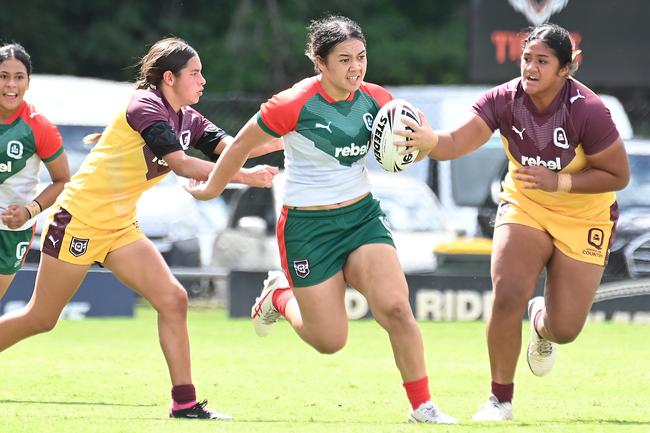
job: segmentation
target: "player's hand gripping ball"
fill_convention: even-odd
[[[392,131],[399,130],[406,130],[411,131],[413,130],[402,123],[402,117],[406,117],[412,120],[419,125],[421,124],[417,111],[408,101],[401,99],[394,99],[383,106],[377,114],[374,120],[370,135],[371,145],[375,158],[384,169],[390,172],[399,172],[415,161],[418,154],[417,150],[409,154],[399,154],[410,146],[396,145],[394,141],[401,142],[410,140],[394,135]]]

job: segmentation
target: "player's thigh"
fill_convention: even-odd
[[[409,292],[405,276],[398,259],[395,248],[391,245],[384,243],[369,243],[361,246],[350,254],[344,266],[344,274],[347,282],[365,296],[373,313],[385,313],[392,310],[409,305]]]
[[[90,265],[84,265],[69,263],[45,254],[41,254],[40,261],[35,283],[35,287],[27,307],[30,314],[35,314],[42,318],[48,318],[55,323],[62,310],[80,286],[88,271]]]
[[[116,277],[146,299],[156,308],[166,302],[174,302],[174,298],[186,296],[182,287],[172,273],[162,256],[149,239],[145,238],[140,239],[111,251],[107,256],[104,265],[114,273]]]
[[[295,287],[293,291],[300,308],[303,324],[310,332],[331,333],[336,334],[347,333],[347,315],[345,307],[345,292],[346,288],[342,272],[339,272],[321,283],[312,286],[304,287]]]
[[[519,303],[523,302],[532,296],[535,290],[539,277],[550,258],[554,250],[552,238],[545,232],[537,228],[521,224],[510,223],[497,226],[494,231],[491,264],[491,272],[495,299],[502,298],[515,300]]]
[[[563,324],[574,329],[582,327],[590,310],[596,291],[599,286],[604,269],[603,266],[574,259],[557,250],[547,266],[547,277],[545,295],[547,313],[551,322]]]
[[[15,277],[15,273],[13,274],[0,274],[0,299],[3,297],[14,278]]]

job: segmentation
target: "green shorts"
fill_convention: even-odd
[[[33,239],[35,226],[33,226],[25,230],[16,231],[6,230],[0,230],[0,274],[9,275],[15,274],[22,266]]]
[[[366,244],[381,243],[394,245],[390,229],[385,215],[381,209],[379,202],[370,195],[349,206],[328,210],[299,210],[283,207],[277,226],[277,234],[282,266],[293,287],[307,287],[323,282],[341,270],[350,254],[359,247]]]

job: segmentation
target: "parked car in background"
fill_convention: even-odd
[[[137,220],[145,235],[152,241],[170,266],[197,267],[208,265],[211,260],[212,244],[217,232],[225,227],[228,215],[228,209],[223,199],[219,198],[206,202],[195,201],[183,188],[184,180],[171,173],[162,181],[144,193],[138,204]],[[119,111],[125,108],[134,90],[133,84],[129,83],[78,77],[33,74],[26,100],[31,103],[59,128],[73,175],[77,171],[92,146],[83,144],[83,139],[86,135],[102,131]],[[40,235],[49,211],[39,214],[34,242],[27,258],[27,262],[37,262],[40,252]],[[50,181],[46,171],[42,168],[42,189]]]
[[[619,211],[619,218],[614,239],[611,248],[610,257],[603,276],[603,282],[650,277],[650,139],[624,139],[630,165],[630,182],[626,188],[617,192],[617,199]],[[493,194],[479,210],[478,215],[479,226],[486,236],[491,237],[493,232],[493,225],[497,207],[497,197],[500,190],[501,181],[507,170],[507,165],[504,165],[499,176],[493,180],[492,185]]]
[[[625,140],[630,166],[630,182],[624,190],[617,192],[617,199],[619,207],[619,219],[614,240],[611,249],[610,258],[603,277],[604,282],[632,278],[650,278],[650,139],[644,140]]]
[[[436,265],[433,250],[440,243],[449,241],[459,234],[449,223],[446,215],[436,196],[427,185],[420,181],[402,174],[371,172],[370,177],[373,195],[378,198],[391,226],[399,258],[405,273],[432,272]],[[261,271],[280,268],[279,252],[275,234],[276,224],[282,204],[282,191],[285,177],[281,174],[276,177],[272,189],[256,188],[238,185],[230,185],[231,203],[231,212],[227,227],[217,235],[213,255],[213,266],[234,270]]]

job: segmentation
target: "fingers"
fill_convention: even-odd
[[[420,119],[420,122],[423,128],[427,128],[430,127],[428,120],[425,115],[422,111],[418,109],[417,111]]]

